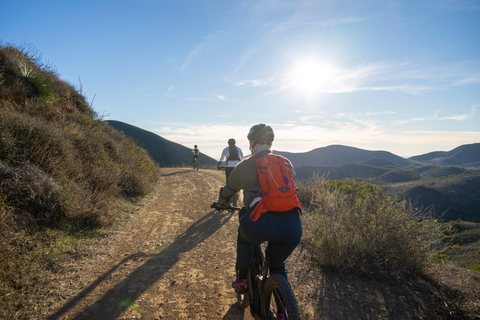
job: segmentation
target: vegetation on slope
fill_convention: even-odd
[[[193,145],[189,148],[174,142],[168,140],[156,134],[123,122],[112,120],[108,120],[109,125],[123,133],[134,140],[138,145],[147,150],[152,159],[158,163],[162,167],[191,167],[192,163],[192,158],[190,155]],[[218,161],[202,153],[201,146],[199,146],[201,154],[199,161],[200,168],[205,168],[212,169],[216,167]]]
[[[134,144],[133,141],[104,123],[88,104],[84,96],[71,85],[61,80],[54,70],[41,62],[41,58],[32,48],[20,48],[9,45],[0,45],[0,254],[0,301],[7,299],[17,299],[19,305],[25,302],[17,295],[40,284],[38,274],[44,268],[55,268],[55,259],[52,250],[45,249],[43,245],[54,247],[68,235],[78,237],[98,228],[112,224],[117,219],[119,205],[148,194],[159,176],[158,168],[145,151]]]
[[[310,184],[302,185],[300,190],[304,200],[309,200],[313,213],[308,222],[308,241],[312,244],[321,265],[340,269],[351,269],[371,273],[387,271],[420,273],[425,264],[429,259],[438,241],[438,228],[434,220],[427,218],[422,212],[418,212],[409,202],[404,201],[399,203],[393,198],[385,196],[382,189],[370,183],[351,180],[327,180],[313,179]]]

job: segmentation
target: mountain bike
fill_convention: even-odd
[[[193,169],[195,170],[199,170],[199,162],[198,158],[199,158],[198,156],[194,156],[193,161]],[[192,156],[191,154],[190,156]]]
[[[269,264],[270,258],[268,245],[264,256],[261,244],[254,245],[254,251],[253,258],[250,264],[248,275],[248,287],[249,293],[243,294],[237,292],[237,301],[240,308],[245,309],[249,306],[252,316],[256,319],[300,319],[299,311],[293,291],[287,279],[281,275],[277,274],[269,275]],[[240,210],[241,208],[230,206],[224,210]],[[219,210],[215,201],[210,207]]]

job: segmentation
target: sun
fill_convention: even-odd
[[[334,84],[335,80],[338,76],[338,71],[335,66],[327,62],[313,58],[309,58],[296,61],[287,76],[287,80],[294,89],[311,92],[316,91],[321,92],[330,90]]]

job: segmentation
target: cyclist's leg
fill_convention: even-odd
[[[279,273],[286,277],[285,266],[285,260],[293,251],[300,241],[302,234],[302,226],[300,217],[296,210],[289,214],[284,213],[282,214],[268,212],[264,213],[258,220],[254,222],[250,221],[249,217],[243,217],[240,222],[240,230],[243,237],[249,242],[255,244],[261,243],[265,241],[269,241],[270,260],[270,267],[271,273]]]
[[[295,213],[294,214],[284,215],[272,222],[272,226],[276,229],[277,235],[269,240],[268,248],[270,255],[270,274],[279,274],[287,278],[287,275],[285,269],[285,261],[290,255],[300,242],[303,233],[301,221],[299,214]]]
[[[227,167],[225,168],[226,178],[226,182],[228,182],[228,179],[232,171],[233,171],[234,167]],[[238,195],[236,192],[233,196],[232,206],[237,206],[238,204]]]
[[[237,239],[237,248],[236,267],[238,271],[238,279],[247,279],[248,275],[248,270],[250,266],[250,262],[253,256],[254,246],[243,238],[239,231]]]

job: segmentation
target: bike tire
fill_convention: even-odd
[[[299,320],[300,316],[296,300],[290,285],[285,277],[275,274],[269,277],[266,282],[263,290],[264,312],[266,319],[278,319],[278,314],[283,313],[286,317],[283,319],[295,320]]]

